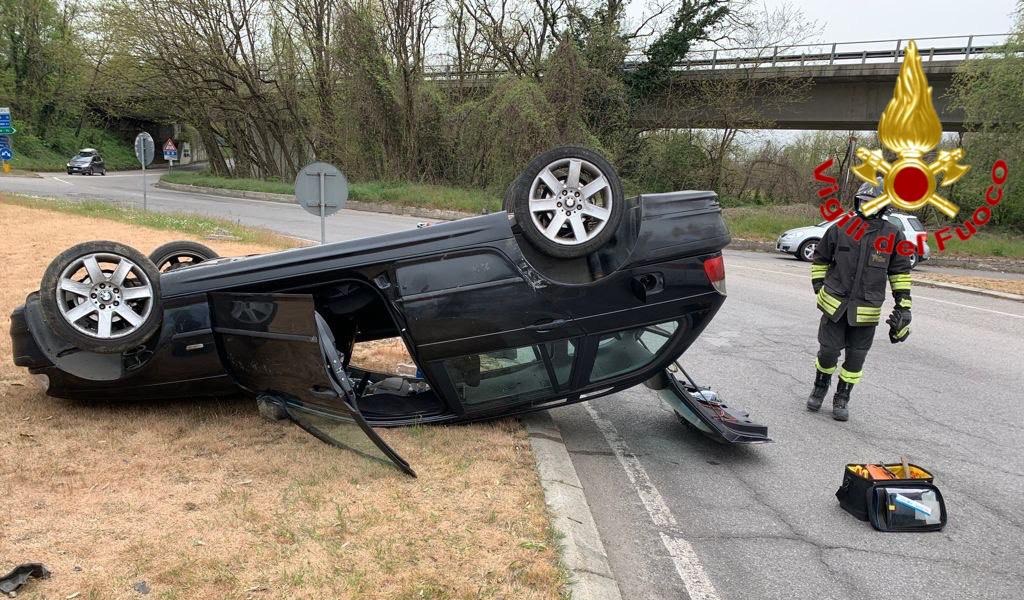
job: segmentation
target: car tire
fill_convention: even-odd
[[[167,243],[154,250],[149,256],[150,261],[154,264],[161,273],[171,271],[190,266],[219,257],[218,253],[205,245],[195,242],[182,240]]]
[[[101,176],[105,176],[106,175],[106,171],[104,168],[100,173]]]
[[[801,243],[796,252],[795,255],[800,261],[811,262],[817,245],[820,240],[818,239],[808,239]]]
[[[131,247],[111,241],[92,241],[73,246],[56,257],[45,271],[40,288],[40,301],[44,323],[58,335],[83,350],[101,353],[120,353],[140,346],[158,330],[162,317],[159,281],[160,274],[155,265],[144,255]]]
[[[914,253],[909,256],[910,262],[910,269],[912,270],[916,269],[916,268],[919,263],[920,262],[917,254],[915,253]]]
[[[544,254],[559,258],[574,258],[588,255],[600,248],[614,236],[625,209],[624,193],[622,183],[612,165],[601,155],[586,148],[566,146],[553,149],[536,156],[514,182],[507,203],[511,205],[518,225],[529,242]],[[577,165],[580,172],[573,173]],[[556,221],[559,226],[553,230]]]
[[[515,178],[508,186],[503,196],[502,209],[510,214],[514,214],[514,204],[513,200],[515,191],[521,177],[521,175]]]

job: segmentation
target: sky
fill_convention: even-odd
[[[821,42],[836,42],[919,37],[1007,33],[1012,27],[1012,16],[1016,4],[1015,0],[859,0],[762,0],[762,4],[772,8],[785,4],[801,9],[807,19],[817,21],[822,27]]]

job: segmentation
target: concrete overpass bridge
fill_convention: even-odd
[[[634,115],[634,125],[648,129],[674,128],[735,126],[762,127],[769,121],[777,129],[873,130],[890,98],[908,39],[866,41],[753,48],[712,49],[694,52],[674,69],[674,79],[669,90],[640,106]],[[953,108],[947,96],[954,75],[964,62],[980,56],[1005,42],[1009,34],[977,35],[916,38],[924,70],[933,89],[934,105],[946,131],[962,131],[965,125],[963,112]],[[714,81],[748,83],[753,94],[747,106],[733,106],[724,113],[698,100]],[[811,82],[793,102],[780,102],[775,98],[756,96],[774,87],[760,84],[773,81],[800,80]],[[432,79],[460,85],[488,86],[501,72],[482,73],[471,79],[458,78],[444,67],[433,68],[429,74]],[[623,65],[624,71],[635,70],[641,62],[632,59]]]

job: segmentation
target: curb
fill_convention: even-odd
[[[546,412],[528,414],[520,419],[526,428],[535,458],[547,505],[553,517],[553,525],[562,537],[562,561],[572,574],[571,597],[575,600],[621,600],[621,595],[580,482],[557,425]]]
[[[458,211],[398,205],[383,203],[354,200],[348,200],[343,208],[350,210],[402,215],[441,220],[456,220],[477,215]],[[160,180],[154,185],[159,188],[177,191],[189,192],[228,197],[292,204],[296,204],[294,195],[208,187],[173,183]]]
[[[933,281],[924,279],[914,278],[913,283],[920,286],[938,288],[951,290],[978,295],[1010,300],[1020,302],[1024,302],[1024,296],[1016,294],[978,288],[964,285]]]

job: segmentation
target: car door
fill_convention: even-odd
[[[93,163],[94,169],[97,169],[101,171],[105,170],[105,163],[100,155],[95,155],[93,159]]]
[[[407,474],[416,476],[410,465],[369,427],[359,411],[351,383],[342,368],[331,331],[316,312],[312,296],[301,294],[249,294],[215,293],[210,295],[213,309],[213,328],[224,367],[240,386],[258,395],[266,395],[282,406],[296,424],[327,443],[350,450],[369,458],[389,462]]]

